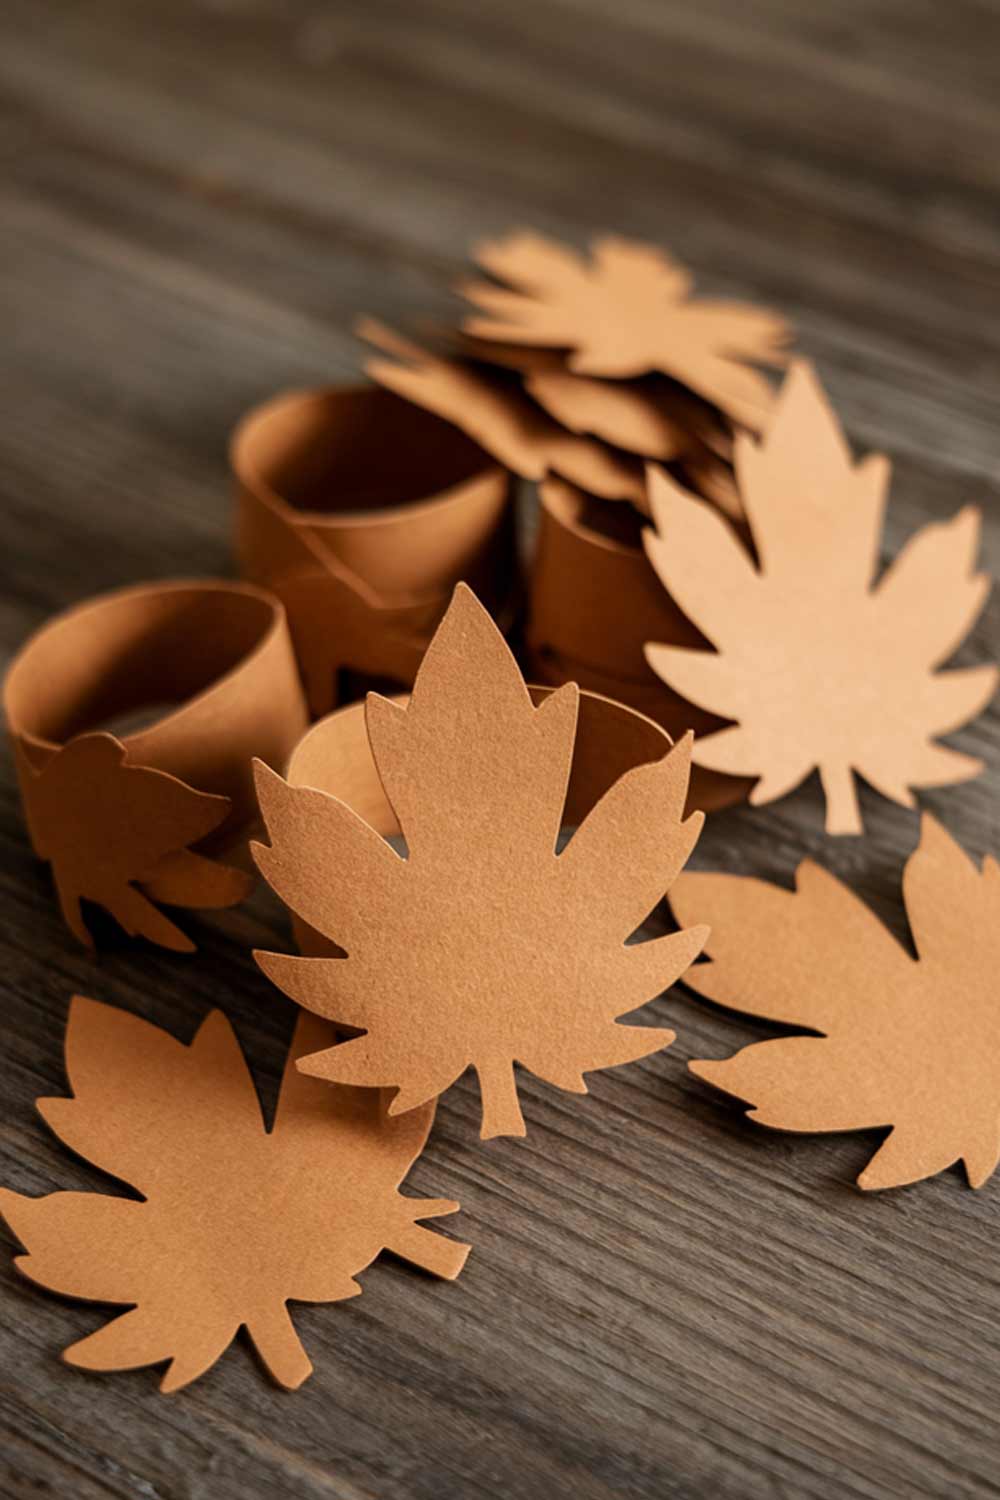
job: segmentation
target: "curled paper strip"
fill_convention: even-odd
[[[560,1088],[586,1093],[585,1072],[634,1060],[668,1045],[674,1033],[617,1021],[674,983],[700,949],[707,932],[701,928],[627,944],[666,891],[699,836],[702,813],[684,817],[691,740],[675,747],[657,726],[617,704],[580,695],[575,685],[530,693],[496,627],[468,589],[459,586],[405,704],[370,694],[366,706],[324,719],[293,758],[291,777],[309,776],[305,787],[258,766],[258,790],[270,844],[253,846],[259,869],[300,921],[326,941],[319,955],[303,926],[298,929],[307,957],[258,953],[258,962],[271,979],[301,1005],[361,1035],[299,1061],[302,1070],[331,1081],[396,1088],[391,1114],[413,1109],[447,1089],[469,1066],[477,1071],[483,1097],[482,1137],[525,1134],[514,1071],[515,1061]],[[561,853],[555,847],[561,825],[577,828]],[[394,831],[406,838],[405,859],[386,840]]]
[[[196,908],[224,907],[244,899],[250,878],[193,848],[211,834],[211,851],[232,846],[256,814],[251,760],[281,765],[308,723],[284,615],[278,601],[253,586],[220,581],[182,581],[143,585],[108,594],[69,609],[42,627],[19,652],[6,675],[2,696],[29,830],[36,853],[51,864],[63,915],[80,942],[94,946],[80,907],[83,899],[102,905],[128,933],[170,948],[190,951],[194,945],[158,908],[158,903]],[[104,727],[142,715],[144,726],[116,735]]]
[[[408,687],[457,581],[468,580],[500,616],[514,605],[517,571],[510,478],[455,426],[376,386],[286,392],[248,413],[233,432],[230,455],[237,486],[236,543],[243,576],[274,591],[284,603],[312,715],[327,713],[344,695],[343,674]]]
[[[0,1188],[0,1212],[26,1249],[14,1262],[25,1277],[64,1296],[131,1307],[62,1353],[65,1362],[87,1370],[112,1371],[169,1363],[160,1390],[173,1392],[204,1374],[221,1357],[243,1326],[272,1378],[287,1388],[299,1387],[313,1370],[289,1314],[288,1301],[331,1303],[361,1294],[356,1277],[385,1249],[441,1278],[456,1278],[470,1247],[433,1232],[418,1222],[457,1211],[454,1201],[405,1197],[397,1190],[426,1142],[434,1114],[434,1102],[392,1121],[379,1091],[320,1085],[295,1069],[296,1059],[335,1039],[332,1027],[303,1012],[291,1041],[273,1124],[268,1131],[243,1053],[227,1019],[214,1010],[187,1046],[146,1020],[79,996],[72,1001],[66,1035],[66,1068],[73,1096],[38,1100],[38,1109],[55,1134],[73,1151],[142,1193],[140,1201],[110,1193],[58,1191],[36,1199]]]
[[[675,739],[691,728],[699,735],[715,729],[723,722],[664,686],[646,660],[646,643],[667,639],[682,647],[704,646],[704,639],[664,590],[643,549],[640,520],[627,509],[603,505],[569,483],[551,477],[540,488],[540,521],[536,555],[530,586],[526,657],[529,677],[552,685],[574,680],[582,687],[614,698],[655,720]],[[709,811],[745,799],[752,780],[694,769],[690,804]]]

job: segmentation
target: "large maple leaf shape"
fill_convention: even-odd
[[[142,1193],[142,1200],[89,1192],[59,1191],[37,1199],[0,1189],[0,1211],[27,1249],[15,1262],[26,1277],[65,1296],[134,1306],[64,1352],[66,1362],[90,1370],[122,1370],[170,1361],[160,1389],[173,1392],[213,1367],[243,1325],[272,1376],[289,1389],[302,1383],[312,1368],[289,1317],[286,1301],[332,1302],[359,1294],[356,1276],[385,1248],[443,1278],[457,1277],[469,1248],[431,1232],[416,1221],[456,1211],[453,1201],[406,1198],[396,1190],[425,1143],[434,1107],[390,1122],[378,1091],[326,1087],[299,1074],[293,1061],[331,1037],[331,1027],[302,1014],[292,1042],[272,1131],[266,1132],[258,1098],[235,1034],[220,1011],[210,1014],[188,1047],[150,1023],[109,1006],[77,997],[71,1007],[66,1044],[67,1070],[74,1097],[40,1100],[39,1111],[67,1146]]]
[[[831,875],[807,860],[799,866],[794,893],[755,879],[703,873],[681,875],[669,898],[678,920],[710,922],[709,962],[694,966],[684,981],[703,996],[733,1009],[822,1033],[756,1042],[727,1059],[690,1062],[693,1073],[752,1105],[751,1117],[760,1124],[792,1132],[840,1132],[892,1126],[890,1134],[857,1180],[864,1190],[896,1186],[929,1177],[963,1159],[970,1184],[977,1188],[991,1176],[1000,1155],[1000,1007],[996,991],[1000,961],[1000,865],[987,857],[981,872],[934,819],[925,814],[919,847],[904,867],[903,894],[918,957],[914,959],[861,901]]]
[[[596,240],[589,259],[574,250],[528,231],[478,245],[474,253],[477,262],[506,286],[466,281],[458,290],[482,311],[465,319],[464,329],[479,338],[569,350],[568,369],[582,375],[628,377],[660,370],[749,427],[758,428],[774,402],[770,383],[751,365],[783,363],[790,330],[782,318],[771,311],[738,302],[693,298],[691,274],[658,247],[613,237]]]
[[[826,797],[828,832],[861,832],[854,771],[886,796],[912,806],[911,788],[958,782],[981,772],[981,761],[932,742],[977,715],[995,693],[999,674],[993,665],[937,672],[967,634],[986,600],[990,579],[974,572],[979,512],[967,507],[946,523],[929,525],[916,534],[874,586],[889,464],[878,454],[853,465],[843,434],[810,367],[800,362],[785,381],[773,424],[760,444],[744,434],[737,438],[736,465],[741,497],[759,560],[758,568],[718,512],[678,490],[664,475],[651,471],[650,502],[656,527],[644,533],[648,556],[669,594],[717,650],[713,652],[648,644],[647,660],[664,682],[694,704],[738,723],[697,740],[695,762],[726,774],[760,777],[749,798],[756,805],[782,797],[818,768]]]
[[[407,708],[371,694],[367,702],[368,732],[378,771],[406,839],[406,859],[345,804],[320,791],[291,787],[264,766],[258,766],[258,794],[271,846],[255,845],[257,866],[294,913],[347,953],[343,959],[257,954],[263,971],[299,1004],[365,1033],[301,1062],[303,1070],[342,1083],[396,1086],[393,1114],[414,1107],[446,1090],[470,1065],[478,1073],[483,1101],[482,1137],[525,1134],[513,1069],[515,1061],[558,1087],[586,1093],[583,1072],[635,1060],[670,1043],[673,1032],[618,1024],[617,1019],[666,989],[685,970],[705,942],[705,928],[626,945],[670,885],[696,841],[703,815],[682,818],[691,762],[688,739],[658,762],[632,769],[610,789],[557,855],[556,850],[574,743],[579,690],[569,683],[534,708],[516,663],[492,619],[462,584],[424,658]]]
[[[63,917],[73,934],[84,944],[93,948],[93,939],[83,920],[80,900],[87,899],[104,907],[130,936],[138,935],[174,951],[194,951],[194,943],[154,905],[154,901],[191,908],[219,908],[243,901],[254,881],[244,872],[210,859],[187,847],[213,831],[229,813],[231,803],[227,797],[202,792],[158,769],[128,764],[126,746],[109,733],[95,732],[74,737],[38,770],[33,767],[22,748],[19,753],[27,821],[35,853],[51,865]]]

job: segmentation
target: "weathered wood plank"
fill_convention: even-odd
[[[497,0],[371,0],[363,7],[326,7],[309,0],[8,1],[0,22],[0,313],[2,325],[0,645],[6,655],[48,613],[75,598],[130,579],[229,569],[225,435],[239,410],[280,385],[350,377],[358,360],[349,325],[360,310],[403,321],[442,312],[471,238],[524,221],[575,239],[606,226],[659,239],[696,265],[707,289],[770,298],[795,317],[859,443],[887,445],[897,461],[887,544],[972,499],[986,506],[984,556],[1000,569],[1000,217],[1000,115],[996,108],[1000,8],[983,0],[766,1],[749,12],[731,0],[546,0],[513,9]],[[669,1052],[597,1079],[583,1100],[524,1083],[532,1132],[525,1142],[478,1143],[475,1087],[466,1079],[447,1097],[412,1191],[459,1197],[474,1253],[459,1284],[443,1287],[389,1260],[368,1272],[360,1301],[296,1313],[317,1374],[294,1398],[275,1392],[242,1347],[184,1395],[164,1401],[149,1372],[98,1379],[61,1367],[54,1355],[103,1316],[32,1291],[2,1262],[0,1472],[4,1494],[215,1500],[286,1494],[318,1500],[439,1500],[443,1496],[911,1497],[992,1495],[999,1491],[1000,1187],[970,1193],[953,1173],[909,1191],[863,1199],[850,1185],[871,1144],[861,1138],[791,1139],[756,1130],[684,1071],[688,1056],[724,1054],[761,1031],[674,990],[647,1011],[680,1033]],[[267,896],[198,926],[203,950],[193,962],[122,945],[94,964],[71,946],[23,837],[9,764],[0,783],[0,937],[4,967],[0,1181],[27,1191],[102,1181],[48,1138],[30,1104],[62,1088],[61,1035],[69,994],[93,991],[188,1036],[212,1004],[233,1018],[267,1101],[273,1100],[292,1011],[253,968],[248,948],[283,941],[282,916]],[[824,840],[815,786],[774,807],[714,819],[697,862],[787,881],[804,854],[822,858],[903,932],[899,871],[916,838],[916,816],[865,796],[865,840]],[[975,853],[1000,849],[1000,710],[956,739],[990,764],[982,780],[923,799]],[[1000,645],[1000,598],[993,601],[961,659],[988,660]]]

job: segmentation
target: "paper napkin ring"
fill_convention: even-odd
[[[698,734],[720,726],[721,721],[666,688],[646,663],[644,648],[648,641],[667,641],[678,646],[705,647],[704,638],[675,605],[659,581],[642,548],[639,519],[626,507],[608,506],[561,479],[549,478],[540,485],[539,534],[529,590],[525,667],[527,677],[554,687],[570,679],[591,692],[613,698],[657,722],[675,740],[691,728]],[[709,811],[744,799],[753,781],[694,769],[692,779],[693,805]]]
[[[65,917],[75,934],[90,941],[78,908],[82,897],[106,906],[124,927],[172,947],[192,946],[135,891],[144,889],[152,899],[193,907],[230,905],[249,888],[246,877],[193,851],[191,845],[218,850],[234,846],[257,813],[251,766],[254,756],[280,768],[309,723],[281,603],[261,589],[243,583],[193,580],[140,585],[107,594],[75,606],[46,623],[24,645],[7,672],[2,694],[28,825],[36,852],[51,863]]]
[[[400,835],[401,829],[378,776],[367,733],[364,702],[357,702],[332,713],[313,725],[292,752],[285,775],[289,785],[312,788],[336,796],[386,839]],[[661,760],[671,745],[670,736],[650,719],[617,702],[581,690],[573,758],[562,821],[566,828],[578,826],[609,788],[633,767]],[[322,956],[338,950],[293,912],[292,925],[300,951],[307,956]],[[536,706],[554,689],[529,684],[528,691]],[[409,695],[397,695],[393,701],[405,705]]]
[[[499,620],[513,609],[517,573],[511,477],[456,427],[387,391],[371,386],[306,390],[282,394],[247,413],[234,431],[229,454],[236,483],[236,551],[243,577],[272,589],[285,605],[312,715],[327,713],[340,699],[340,673],[353,673],[363,681],[411,686],[424,652],[459,580],[468,581]]]

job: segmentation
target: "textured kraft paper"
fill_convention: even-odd
[[[38,1109],[55,1134],[73,1151],[141,1193],[141,1199],[91,1192],[58,1191],[37,1199],[0,1189],[0,1212],[26,1249],[14,1262],[24,1276],[67,1297],[132,1307],[62,1353],[66,1363],[93,1371],[124,1370],[169,1362],[160,1390],[175,1391],[211,1369],[243,1326],[271,1377],[287,1388],[299,1387],[313,1369],[289,1316],[288,1301],[333,1303],[361,1293],[356,1277],[384,1248],[439,1277],[455,1279],[469,1250],[416,1222],[457,1211],[454,1201],[407,1198],[397,1190],[424,1146],[434,1116],[434,1103],[390,1121],[380,1092],[319,1084],[296,1070],[295,1059],[333,1039],[329,1025],[302,1012],[292,1040],[272,1129],[267,1131],[254,1085],[236,1037],[222,1012],[212,1011],[188,1046],[138,1016],[77,996],[72,1002],[66,1036],[66,1066],[73,1097],[39,1100]]]
[[[393,358],[366,360],[365,371],[375,380],[402,397],[453,422],[509,469],[523,478],[540,482],[549,472],[558,473],[605,499],[645,504],[645,478],[641,464],[633,456],[566,429],[526,394],[519,381],[500,370],[494,372],[460,360],[438,356],[367,318],[357,323],[357,335]]]
[[[590,257],[530,231],[518,231],[500,240],[480,242],[472,254],[481,267],[505,285],[466,280],[457,290],[478,310],[464,319],[463,329],[475,339],[566,350],[568,370],[584,376],[628,378],[658,371],[672,378],[725,412],[733,421],[757,430],[767,418],[774,398],[769,382],[753,365],[783,364],[791,330],[778,314],[741,302],[694,298],[690,272],[657,247],[611,236],[594,240]]]
[[[231,847],[256,815],[251,760],[281,766],[308,723],[284,615],[278,600],[250,585],[198,580],[142,585],[108,594],[71,608],[41,627],[18,653],[4,680],[3,702],[31,839],[38,855],[51,863],[63,915],[77,938],[93,945],[79,905],[84,898],[104,906],[126,931],[177,950],[191,950],[192,943],[154,904],[218,908],[244,899],[250,878],[190,848],[211,834],[210,850]],[[135,718],[143,710],[155,720],[119,737],[101,728],[117,718]]]
[[[300,1061],[303,1071],[336,1082],[397,1088],[390,1113],[412,1109],[447,1089],[470,1066],[478,1073],[483,1102],[483,1137],[525,1134],[513,1065],[517,1062],[558,1087],[585,1093],[584,1072],[633,1060],[669,1044],[674,1034],[617,1022],[678,979],[704,943],[702,928],[625,946],[679,872],[699,833],[703,815],[683,816],[690,759],[690,740],[672,749],[665,733],[620,706],[591,700],[585,713],[616,727],[597,751],[586,751],[571,778],[580,694],[573,684],[533,700],[499,631],[470,590],[460,585],[428,651],[406,705],[371,694],[366,705],[367,747],[357,717],[333,716],[294,759],[295,775],[321,761],[315,779],[339,793],[291,784],[259,765],[258,794],[270,844],[253,846],[258,868],[292,912],[345,956],[255,955],[264,972],[302,1006],[362,1034]],[[559,855],[555,843],[563,823],[580,817],[594,795],[599,796]],[[623,759],[653,748],[657,758],[608,781]],[[395,826],[407,840],[405,859],[382,836]]]
[[[578,489],[555,478],[540,486],[540,516],[536,554],[530,582],[527,657],[531,676],[549,685],[574,680],[587,689],[618,699],[661,724],[674,739],[691,728],[699,735],[719,726],[719,720],[663,685],[645,660],[646,642],[667,640],[684,647],[703,645],[705,640],[668,597],[643,551],[639,521],[626,510],[602,506]],[[692,779],[693,805],[709,810],[745,799],[750,780],[708,772]]]
[[[808,364],[797,362],[782,389],[774,420],[759,443],[744,433],[737,438],[735,466],[759,567],[729,525],[706,505],[680,492],[666,476],[651,469],[649,497],[656,525],[643,534],[649,557],[668,593],[715,649],[695,649],[651,635],[646,655],[654,671],[683,698],[736,723],[699,739],[695,748],[696,763],[720,772],[760,777],[749,797],[757,805],[785,795],[818,769],[825,796],[828,833],[861,833],[855,778],[859,774],[883,795],[910,807],[913,787],[953,784],[980,773],[981,761],[933,742],[979,714],[996,692],[998,673],[994,665],[938,672],[964,639],[985,604],[991,580],[975,570],[980,515],[972,506],[915,534],[876,582],[889,468],[882,454],[854,462],[837,420]]]
[[[682,874],[669,898],[678,921],[709,923],[708,962],[691,968],[684,982],[706,998],[740,1012],[810,1030],[813,1035],[784,1037],[750,1045],[728,1060],[690,1062],[693,1073],[753,1106],[749,1116],[762,1125],[793,1132],[841,1132],[891,1127],[891,1132],[857,1180],[863,1189],[887,1188],[922,1180],[963,1160],[970,1185],[978,1188],[992,1175],[1000,1155],[1000,1118],[995,1091],[1000,1052],[996,975],[1000,966],[1000,865],[988,856],[980,869],[932,817],[924,814],[919,845],[904,867],[903,895],[917,957],[913,957],[863,902],[830,874],[808,860],[799,865],[794,892],[755,879],[715,874]]]
[[[272,589],[285,604],[312,714],[326,713],[339,698],[339,676],[346,671],[408,686],[457,580],[469,580],[497,614],[511,609],[516,594],[517,570],[510,478],[456,427],[376,386],[286,392],[249,412],[234,431],[229,455],[236,482],[236,548],[243,576]]]

